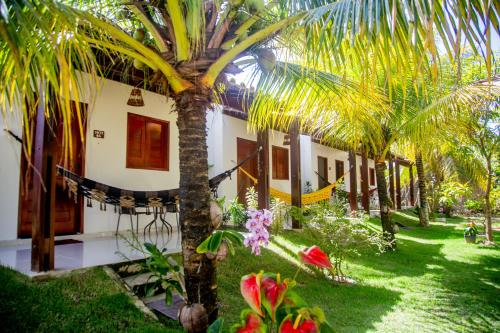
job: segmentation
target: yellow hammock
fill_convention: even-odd
[[[302,200],[302,204],[311,204],[330,199],[332,189],[336,187],[337,183],[344,178],[347,173],[344,173],[336,182],[325,187],[317,191],[301,195]],[[283,201],[288,204],[291,204],[291,194],[277,190],[277,189],[270,187],[270,195]],[[242,167],[239,167],[239,170],[245,174],[255,185],[258,183],[258,179],[254,177]]]

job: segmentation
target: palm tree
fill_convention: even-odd
[[[253,113],[256,126],[268,126],[273,124],[267,117],[267,110],[278,124],[284,118],[284,127],[299,116],[303,126],[315,126],[326,131],[334,117],[368,113],[371,109],[369,93],[377,89],[357,85],[341,76],[332,74],[334,69],[355,65],[363,69],[362,77],[367,76],[373,67],[381,67],[389,84],[399,74],[406,73],[410,63],[419,63],[413,74],[417,78],[428,69],[436,69],[438,54],[434,39],[434,30],[438,32],[452,58],[456,41],[465,38],[490,54],[490,31],[492,27],[498,31],[498,11],[489,1],[487,5],[464,0],[437,1],[417,0],[405,1],[385,0],[371,1],[281,0],[270,2],[262,0],[215,0],[211,1],[177,0],[123,1],[68,1],[74,8],[55,1],[14,0],[0,11],[1,60],[0,103],[4,108],[22,100],[33,106],[38,100],[33,88],[38,81],[48,91],[53,91],[50,101],[58,104],[66,124],[73,115],[70,110],[69,98],[78,86],[78,71],[82,70],[97,75],[101,70],[95,66],[94,51],[98,50],[112,57],[126,57],[150,74],[151,82],[167,87],[168,94],[174,101],[178,116],[180,159],[180,214],[186,287],[190,304],[201,301],[213,320],[217,315],[217,287],[214,263],[195,251],[196,246],[210,234],[208,173],[205,125],[206,113],[213,99],[218,82],[223,82],[226,74],[233,73],[249,59],[257,62],[262,74],[258,88],[273,87],[267,91],[257,91]],[[289,50],[288,60],[300,65],[276,63],[273,50]],[[25,131],[29,132],[29,110],[23,107]],[[265,78],[276,77],[277,72],[285,78],[274,85]],[[132,36],[140,27],[148,37],[143,42],[142,33]],[[71,151],[71,142],[67,134],[66,146]],[[324,110],[334,110],[330,115]],[[31,149],[27,143],[27,155]]]
[[[421,152],[418,148],[415,153],[415,162],[417,171],[419,194],[419,222],[420,226],[425,227],[429,226],[430,223],[429,218],[429,206],[427,198],[427,192],[425,180],[425,174],[423,161]]]
[[[442,153],[451,158],[454,169],[461,177],[466,179],[478,188],[484,201],[485,233],[487,242],[494,243],[492,227],[492,212],[490,196],[493,186],[494,168],[498,158],[497,154],[500,146],[500,114],[497,100],[489,103],[484,103],[475,109],[473,113],[463,116],[455,122],[454,126],[457,130],[454,136],[448,136],[448,143]]]

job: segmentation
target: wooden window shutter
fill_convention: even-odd
[[[145,118],[136,115],[130,114],[128,116],[127,150],[127,168],[141,168],[144,166],[145,150],[144,151],[146,138],[145,131]]]
[[[168,171],[169,163],[168,159],[169,153],[169,123],[165,121],[133,114],[129,113],[128,118],[127,151],[127,168],[136,168]]]

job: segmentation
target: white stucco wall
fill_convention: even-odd
[[[5,118],[0,111],[0,240],[11,240],[17,238],[18,222],[18,205],[20,182],[20,164],[21,144],[3,129],[9,129],[18,136],[22,137],[22,122],[18,117],[16,112],[10,112],[13,110],[7,110]]]
[[[81,100],[89,105],[88,113],[85,162],[85,177],[116,187],[132,190],[160,190],[177,188],[179,184],[178,132],[176,124],[176,113],[172,112],[172,103],[166,97],[146,91],[142,91],[145,107],[131,107],[126,104],[132,87],[115,81],[103,80],[99,90],[82,89],[80,96]],[[161,171],[134,169],[126,169],[127,112],[169,121],[169,171]],[[207,114],[207,138],[209,169],[209,176],[212,177],[235,166],[237,162],[237,137],[256,141],[256,133],[247,130],[247,122],[221,113],[221,106],[214,106],[214,110]],[[21,145],[3,130],[0,133],[0,182],[2,191],[0,191],[0,240],[11,240],[17,238],[18,219],[18,209]],[[331,183],[335,178],[335,160],[343,160],[346,172],[349,166],[348,153],[312,142],[310,137],[301,135],[301,170],[303,191],[306,181],[310,181],[314,190],[318,188],[317,165],[317,156],[328,157],[328,178]],[[100,211],[98,203],[94,203],[94,207],[84,207],[84,233],[112,232],[116,227],[118,215],[114,213],[113,207],[108,206],[107,211]],[[277,180],[272,178],[272,145],[288,149],[290,158],[290,146],[283,145],[285,134],[277,131],[270,131],[269,143],[270,186],[290,194],[290,180]],[[223,182],[219,189],[219,196],[226,196],[228,202],[237,195],[237,173],[231,178]],[[20,121],[9,112],[6,119],[0,118],[0,128],[8,128],[21,136]],[[128,229],[130,225],[128,216],[122,216],[121,229]],[[105,132],[104,139],[93,138],[93,130],[101,130]],[[140,227],[151,221],[151,216],[140,215]],[[358,190],[360,190],[360,180],[359,167],[362,158],[358,156]],[[88,76],[83,75],[84,82],[91,82]],[[369,167],[373,168],[374,162],[369,159]],[[169,216],[170,220],[174,223],[174,216]],[[349,191],[349,182],[345,182]]]
[[[145,107],[134,107],[126,104],[130,94],[132,87],[113,81],[105,80],[94,100],[89,106],[89,120],[87,126],[86,157],[85,162],[85,177],[113,186],[130,190],[160,190],[177,188],[179,184],[178,130],[176,124],[176,115],[172,110],[172,102],[164,96],[142,90]],[[134,169],[126,168],[127,116],[128,112],[164,120],[169,122],[169,171],[164,171]],[[100,211],[97,204],[92,207],[84,207],[84,233],[91,233],[115,230],[118,215],[114,213],[112,207],[108,207],[107,211]],[[128,216],[124,215],[120,224],[120,229],[130,229],[130,224]],[[104,139],[93,138],[93,130],[102,130],[106,133]],[[140,220],[140,226],[145,224],[151,220],[151,216],[141,215]]]
[[[237,164],[237,138],[256,141],[256,133],[248,130],[246,121],[222,114],[222,112],[218,111],[208,115],[208,121],[207,119],[208,137],[209,165],[214,165],[209,170],[210,177],[233,167]],[[272,174],[272,146],[286,148],[289,152],[290,147],[283,145],[285,134],[277,131],[270,131],[269,136],[269,162],[270,168],[269,172],[270,180],[270,186],[284,192],[290,192],[290,179],[286,180],[273,179]],[[231,178],[224,181],[219,188],[218,195],[227,197],[227,203],[237,195],[237,173],[235,172]],[[221,163],[218,166],[217,162]]]

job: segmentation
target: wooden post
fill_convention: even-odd
[[[396,207],[395,206],[395,199],[394,180],[394,172],[392,155],[389,154],[388,166],[389,176],[389,196],[392,202],[391,207],[392,208]]]
[[[290,139],[290,160],[291,182],[291,205],[297,207],[301,208],[301,180],[300,157],[300,133],[298,121],[294,121],[291,126],[289,131]],[[299,220],[292,219],[292,229],[301,228]]]
[[[409,181],[410,201],[410,205],[413,206],[415,205],[415,199],[414,180],[413,171],[413,167],[410,163],[409,170]]]
[[[269,191],[269,140],[268,129],[257,132],[257,147],[263,147],[258,154],[258,183],[257,187],[258,195],[258,203],[259,209],[269,209],[270,200]]]
[[[33,208],[32,231],[32,245],[31,268],[35,272],[54,270],[54,222],[55,200],[55,162],[53,153],[49,149],[49,131],[46,131],[46,123],[44,111],[45,104],[44,100],[45,96],[43,91],[41,91],[39,104],[37,109],[35,138],[33,155],[34,159],[34,167],[40,174],[33,173]]]
[[[362,205],[364,209],[367,214],[370,214],[370,208],[369,203],[370,205],[369,196],[369,182],[368,153],[365,149],[362,152],[361,176],[361,183],[362,201]]]
[[[401,210],[402,203],[401,193],[400,171],[400,165],[398,160],[396,158],[395,163],[395,168],[396,188],[396,208],[400,210]]]
[[[349,199],[350,208],[351,212],[356,211],[358,210],[357,197],[357,172],[356,153],[353,149],[349,150],[349,182],[350,186]]]

